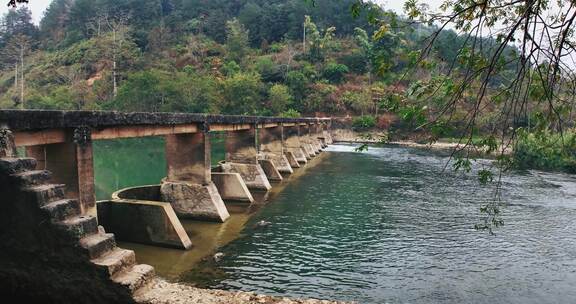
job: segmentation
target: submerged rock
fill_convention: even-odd
[[[257,223],[256,222],[255,228],[261,228],[270,226],[273,223],[266,221],[262,220]]]
[[[214,254],[213,258],[216,263],[218,263],[224,258],[225,254],[221,252],[217,252],[219,253]]]

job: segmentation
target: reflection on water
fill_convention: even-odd
[[[284,187],[303,175],[321,161],[322,157],[316,157],[309,165],[290,176],[280,183],[273,184],[274,188],[269,193],[253,193],[256,202],[252,204],[237,202],[225,202],[231,216],[224,224],[218,223],[188,220],[181,221],[193,244],[193,248],[188,251],[123,242],[119,242],[119,246],[136,251],[138,262],[153,265],[159,275],[171,280],[175,280],[191,269],[203,258],[212,256],[217,249],[238,238],[246,223],[254,213],[276,197]],[[108,199],[113,192],[128,187],[156,184],[166,176],[166,167],[164,149],[164,138],[150,138],[128,139],[96,142],[94,147],[95,161],[95,176],[98,199]],[[213,166],[224,158],[224,144],[221,136],[212,134],[212,160]],[[206,276],[212,278],[211,270]],[[202,277],[196,274],[195,278]],[[188,272],[187,277],[191,277]]]
[[[135,138],[98,141],[94,142],[94,158],[95,176],[96,196],[98,200],[103,200],[110,199],[112,193],[118,190],[130,187],[158,184],[166,176],[165,143],[164,137],[147,137],[145,138]],[[216,165],[219,161],[224,159],[225,153],[224,141],[221,133],[210,133],[211,139],[212,164]]]
[[[197,280],[197,284],[201,286],[206,278],[213,278],[213,274],[218,272],[208,267],[203,267],[207,274],[202,273],[196,266],[204,257],[209,266],[212,260],[211,258],[217,249],[240,237],[252,215],[257,213],[280,194],[284,188],[305,175],[317,165],[322,162],[323,156],[319,156],[313,160],[303,169],[285,178],[282,182],[273,184],[273,189],[267,193],[253,193],[256,202],[252,204],[236,202],[225,202],[231,216],[225,223],[216,223],[188,220],[181,221],[193,244],[193,248],[188,251],[137,244],[121,242],[119,246],[136,251],[138,262],[153,265],[159,275],[170,280],[176,280],[182,277]]]
[[[447,159],[444,155],[404,148],[372,148],[366,153],[354,153],[351,146],[333,146],[320,164],[286,188],[249,220],[239,237],[220,250],[226,254],[223,261],[214,266],[214,276],[207,282],[204,276],[200,282],[214,288],[239,289],[284,296],[313,297],[358,301],[362,303],[576,303],[576,180],[575,176],[536,172],[514,172],[503,180],[503,196],[509,206],[503,210],[506,225],[493,236],[473,230],[473,225],[480,220],[479,209],[481,203],[492,198],[493,188],[479,186],[476,175],[443,171]],[[271,221],[272,225],[264,229],[256,229],[253,224],[261,220]],[[194,275],[182,278],[194,280]]]
[[[444,170],[447,159],[445,155],[405,148],[371,148],[367,153],[355,153],[352,146],[335,146],[281,183],[274,186],[273,191],[253,205],[227,203],[233,216],[224,224],[187,221],[183,223],[195,246],[191,251],[185,251],[131,244],[120,245],[136,250],[139,262],[154,265],[159,274],[168,278],[215,288],[246,290],[274,295],[349,300],[365,303],[576,303],[576,178],[571,175],[537,172],[513,172],[503,179],[502,190],[507,206],[503,211],[506,224],[493,236],[472,229],[480,221],[479,206],[492,198],[493,188],[479,186],[475,172],[465,174]],[[219,264],[204,258],[213,254],[217,250],[226,254]],[[269,227],[259,228],[254,224],[261,220],[272,222]]]

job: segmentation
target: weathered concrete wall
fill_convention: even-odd
[[[254,202],[254,199],[239,173],[234,173],[212,172],[212,179],[218,190],[222,199],[226,200],[241,201]]]
[[[257,157],[258,152],[257,149],[257,139],[256,128],[253,127],[248,130],[243,130],[231,132],[227,132],[225,140],[226,154],[225,158],[226,162],[245,164],[258,164]]]
[[[210,183],[211,177],[211,148],[208,134],[200,131],[199,133],[171,135],[166,136],[166,157],[167,163],[168,181],[185,181],[202,185]]]
[[[163,181],[160,189],[161,195],[161,201],[169,202],[172,206],[178,217],[191,219],[204,220],[210,220],[220,222],[226,221],[230,216],[216,187],[212,182],[206,185],[202,185],[183,182],[175,182]]]
[[[122,196],[121,191],[116,193],[113,201],[105,201],[97,203],[99,223],[108,231],[114,233],[117,239],[124,241],[186,249],[192,248],[192,244],[187,234],[169,203],[156,201],[156,199],[145,197],[138,199],[133,198],[129,200],[119,199],[118,196]],[[150,192],[158,192],[157,199],[159,199],[159,186],[146,186],[138,188],[149,188],[154,189]],[[139,197],[135,192],[128,196]],[[131,191],[131,189],[127,189],[123,192]]]

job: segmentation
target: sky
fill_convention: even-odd
[[[44,12],[49,5],[52,0],[29,0],[29,4],[28,6],[32,11],[33,18],[35,23],[39,24]],[[387,9],[391,9],[398,13],[402,13],[403,9],[402,8],[404,4],[405,0],[377,0],[373,2],[383,5]],[[9,9],[4,3],[9,2],[6,0],[0,0],[0,15],[4,15]],[[437,6],[444,0],[431,0],[425,1],[432,8]]]

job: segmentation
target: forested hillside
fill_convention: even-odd
[[[318,112],[333,115],[354,115],[377,114],[396,109],[408,91],[413,97],[426,90],[426,83],[434,81],[440,71],[450,69],[465,39],[450,31],[443,31],[434,49],[432,59],[415,65],[422,42],[432,31],[430,27],[412,25],[374,5],[357,16],[350,11],[355,0],[337,1],[319,0],[313,5],[303,0],[254,0],[238,1],[216,0],[53,0],[38,28],[32,23],[29,9],[24,6],[10,12],[2,18],[0,94],[0,108],[125,110],[129,111],[174,111],[269,115],[313,115]],[[403,106],[401,116],[416,119],[425,114]],[[368,22],[375,19],[386,20],[385,24],[375,25]]]

